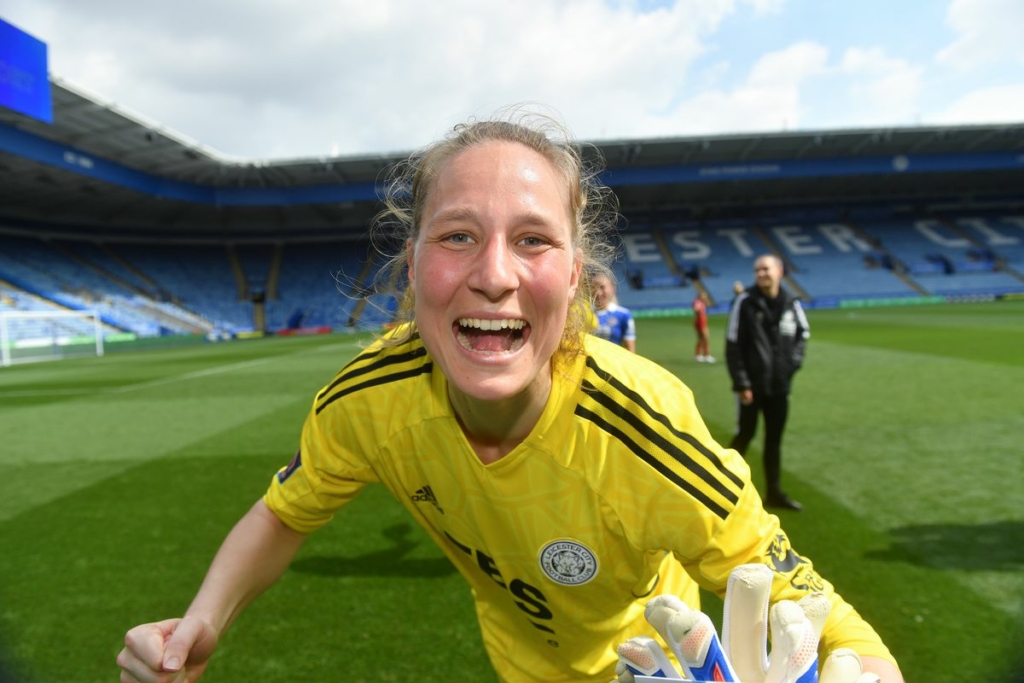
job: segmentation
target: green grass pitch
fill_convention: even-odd
[[[128,626],[181,614],[225,533],[263,491],[274,471],[289,461],[314,393],[356,352],[360,337],[333,336],[263,340],[112,352],[106,356],[0,368],[0,660],[32,683],[88,683],[117,680],[115,657]],[[805,369],[797,376],[784,448],[784,484],[806,511],[780,515],[793,543],[879,629],[900,660],[908,681],[1006,681],[1014,665],[1022,665],[1024,573],[1024,301],[983,304],[809,311],[812,335]],[[248,609],[224,639],[204,681],[273,683],[305,680],[493,682],[465,585],[432,543],[379,487],[373,487],[308,542],[280,582]],[[638,350],[678,374],[692,389],[713,435],[727,443],[735,409],[722,356],[725,319],[711,317],[716,366],[693,362],[694,335],[688,318],[640,319]],[[762,483],[758,441],[747,455],[757,484]]]

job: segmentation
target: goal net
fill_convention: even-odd
[[[85,355],[103,355],[103,343],[102,326],[98,313],[94,311],[0,311],[0,361],[4,367],[16,363],[50,360]]]

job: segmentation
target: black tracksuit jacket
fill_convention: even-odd
[[[789,393],[793,376],[803,363],[807,340],[810,335],[808,321],[798,300],[781,287],[775,307],[755,284],[738,296],[733,303],[727,330],[726,357],[734,391],[751,389],[758,395],[771,396]]]

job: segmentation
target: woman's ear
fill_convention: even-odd
[[[571,302],[575,298],[576,292],[580,284],[582,268],[583,266],[583,255],[580,250],[576,250],[574,257],[573,267],[570,282],[569,298]]]

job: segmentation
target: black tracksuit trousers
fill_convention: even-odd
[[[765,431],[763,458],[767,492],[769,496],[782,493],[781,484],[781,443],[788,412],[789,397],[788,393],[766,397],[754,391],[753,402],[748,405],[742,405],[737,394],[738,412],[737,428],[729,447],[744,455],[756,432],[759,413],[764,415]]]

